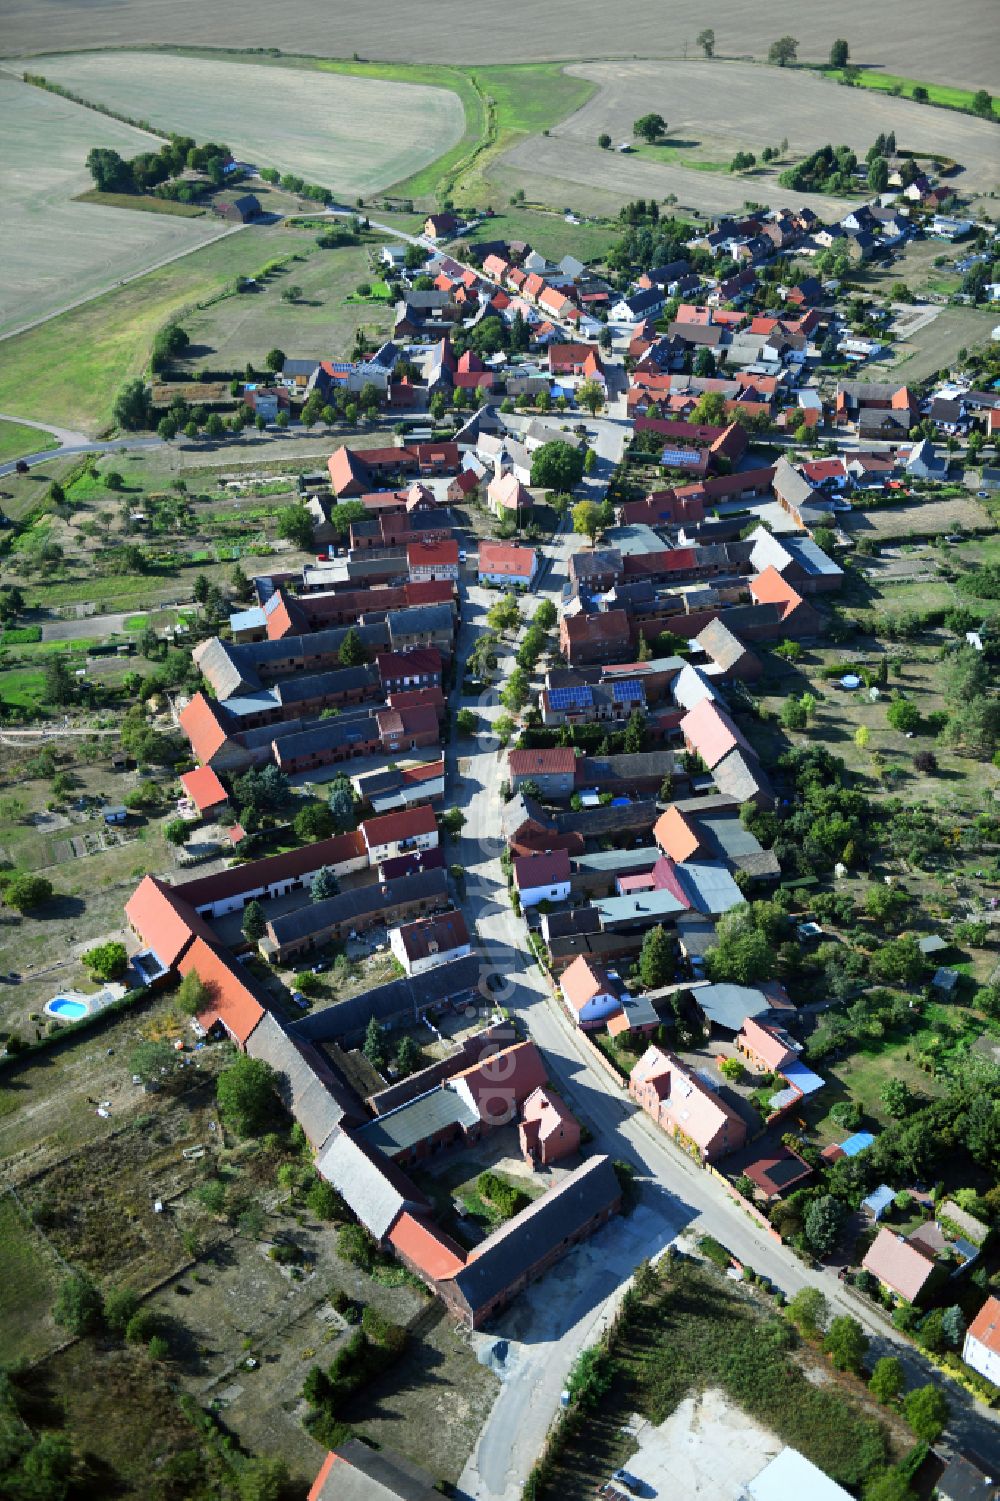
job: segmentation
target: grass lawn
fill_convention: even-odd
[[[914,89],[918,87],[926,89],[930,104],[943,105],[955,109],[971,112],[975,91],[950,86],[926,82],[871,69],[861,69],[856,86],[891,93],[897,90],[903,97],[912,98]],[[825,67],[816,70],[838,80],[842,75],[842,70]],[[1000,115],[1000,103],[994,98],[993,103],[994,116]]]
[[[9,1367],[19,1361],[34,1361],[49,1350],[63,1335],[52,1323],[49,1312],[58,1278],[57,1265],[51,1251],[17,1204],[12,1192],[8,1191],[0,1200],[0,1364]]]
[[[58,440],[44,431],[14,422],[0,420],[0,462],[5,462],[26,455],[59,447]]]
[[[689,154],[690,148],[673,147],[667,139],[661,144],[651,144],[635,139],[631,144],[630,154],[661,164],[675,165],[698,171],[709,172],[729,172],[729,163],[693,159]]]
[[[188,204],[158,197],[124,193],[102,192],[96,189],[92,189],[76,196],[74,201],[127,209],[139,212],[174,215],[180,217],[195,218],[204,217],[207,212],[205,207],[194,204]]]
[[[255,292],[209,303],[184,318],[184,327],[189,334],[196,353],[179,367],[193,373],[202,367],[242,370],[250,359],[259,363],[270,348],[277,347],[303,358],[325,358],[350,352],[357,329],[363,326],[372,337],[380,338],[392,332],[393,312],[384,295],[366,299],[358,298],[355,287],[366,282],[375,290],[379,283],[368,264],[372,245],[347,246],[332,250],[320,250],[311,232],[284,229],[279,249],[282,254],[295,253],[301,257],[284,273],[275,274]],[[294,283],[302,292],[293,304],[282,299],[282,289]]]
[[[584,262],[602,261],[618,236],[621,227],[610,220],[569,224],[562,213],[524,204],[502,206],[492,217],[483,220],[470,240],[522,239],[551,259],[560,260],[565,254],[572,254]]]
[[[143,371],[155,331],[171,318],[180,316],[207,299],[217,297],[238,274],[253,275],[269,260],[293,248],[281,229],[251,226],[195,251],[174,262],[4,343],[0,376],[0,410],[51,421],[94,433],[107,426],[118,387]]]

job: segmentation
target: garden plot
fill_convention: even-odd
[[[464,111],[457,95],[443,89],[277,67],[156,54],[112,52],[34,58],[32,68],[89,99],[150,122],[156,128],[224,142],[256,165],[275,167],[349,195],[376,191],[413,174],[457,143],[465,129]]]
[[[52,315],[66,306],[226,233],[217,221],[141,213],[71,201],[93,184],[83,163],[91,146],[111,147],[128,156],[158,147],[158,141],[146,133],[5,75],[0,75],[0,137],[4,142],[0,181],[4,210],[0,223],[0,259],[5,271],[0,287],[0,335]],[[44,435],[39,433],[35,448],[44,446]]]

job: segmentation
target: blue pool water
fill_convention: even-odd
[[[88,1009],[85,1004],[78,1000],[65,997],[55,997],[46,1008],[51,1014],[65,1017],[72,1020],[83,1019],[88,1013]]]

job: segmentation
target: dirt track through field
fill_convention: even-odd
[[[768,0],[766,7],[744,0],[722,0],[707,9],[701,0],[620,0],[613,10],[597,0],[553,0],[541,7],[532,0],[511,0],[501,13],[481,0],[458,7],[450,0],[428,0],[387,10],[366,0],[342,0],[332,9],[327,0],[290,0],[285,4],[192,0],[127,0],[3,0],[3,46],[9,53],[51,50],[54,40],[63,48],[140,45],[152,42],[193,46],[282,48],[320,56],[425,61],[485,63],[611,57],[695,56],[697,35],[706,24],[715,28],[719,53],[763,57],[771,41],[787,33],[798,38],[803,60],[825,61],[836,36],[849,39],[852,60],[911,77],[1000,92],[994,0],[963,0],[949,7],[938,0],[910,0],[906,7],[872,4],[870,0],[841,0],[840,6],[803,6],[796,0]]]

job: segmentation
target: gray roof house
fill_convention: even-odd
[[[398,1168],[380,1155],[376,1161],[361,1142],[342,1131],[337,1131],[317,1158],[316,1167],[320,1175],[334,1187],[376,1241],[383,1241],[403,1211],[417,1212],[428,1207],[423,1196]]]

